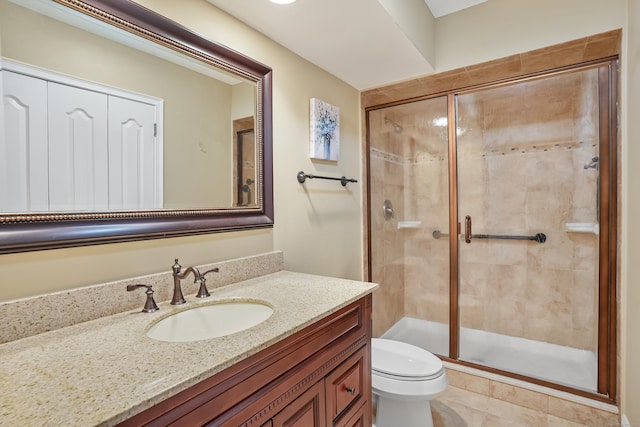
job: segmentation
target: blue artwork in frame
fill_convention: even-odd
[[[310,103],[310,158],[334,161],[338,161],[339,157],[339,107],[330,104],[315,98],[311,98]]]

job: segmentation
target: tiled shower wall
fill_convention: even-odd
[[[594,71],[558,76],[550,80],[462,95],[459,102],[459,216],[473,216],[474,234],[531,234],[542,232],[548,236],[545,243],[476,239],[470,246],[460,240],[460,318],[461,326],[590,350],[596,349],[597,281],[597,234],[567,231],[567,223],[596,223],[596,170],[583,168],[597,153],[597,97]],[[372,111],[370,115],[371,201],[373,279],[382,285],[374,301],[374,334],[380,335],[403,315],[447,324],[449,312],[449,247],[447,238],[434,239],[433,231],[448,233],[449,198],[445,99],[439,98]],[[382,218],[382,202],[391,199],[396,217],[388,222]],[[417,225],[402,227],[408,221],[420,221]]]

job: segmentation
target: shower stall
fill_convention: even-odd
[[[369,242],[369,278],[381,286],[374,297],[374,335],[404,341],[424,348],[452,362],[583,395],[614,399],[615,379],[616,156],[616,62],[609,61],[395,103],[367,108]]]

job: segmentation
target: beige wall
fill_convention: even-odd
[[[391,16],[407,37],[426,60],[432,65],[435,60],[435,56],[436,40],[434,36],[435,32],[435,19],[424,0],[407,0],[400,2],[396,0],[378,0]]]
[[[638,139],[640,132],[640,100],[637,96],[640,92],[640,3],[636,0],[628,0],[628,18],[624,40],[623,60],[622,129],[623,140],[622,159],[622,213],[623,217],[622,236],[622,290],[621,294],[622,306],[621,320],[622,326],[622,409],[628,418],[631,425],[640,425],[640,407],[638,403],[640,395],[640,328],[640,243],[640,225],[636,222],[640,215],[640,193],[637,188],[640,181],[640,167],[636,164],[640,158],[640,146]]]
[[[168,270],[177,256],[183,265],[198,264],[278,250],[284,251],[286,269],[356,279],[361,277],[362,252],[360,203],[362,183],[351,184],[345,189],[333,181],[309,181],[302,187],[295,178],[298,171],[336,176],[346,175],[360,180],[359,119],[359,95],[356,90],[218,10],[203,0],[176,1],[170,0],[146,0],[141,3],[166,15],[199,33],[245,54],[273,68],[274,93],[273,100],[275,213],[276,224],[273,230],[261,230],[155,240],[16,254],[0,255],[0,300],[4,300]],[[313,96],[340,107],[341,157],[338,163],[312,163],[308,156],[309,126],[309,100]]]
[[[453,69],[568,41],[623,27],[627,0],[519,0],[491,0],[457,13],[441,17],[436,20],[436,55],[435,68],[437,72]]]

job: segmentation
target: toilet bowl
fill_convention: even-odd
[[[430,352],[415,346],[402,342],[386,339],[372,338],[372,387],[374,396],[377,400],[377,407],[375,421],[376,427],[392,427],[396,426],[411,427],[433,427],[433,421],[430,402],[435,395],[444,391],[448,385],[447,377],[441,360]]]

